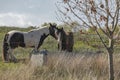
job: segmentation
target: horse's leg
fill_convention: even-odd
[[[29,53],[29,59],[31,59],[32,54],[36,54],[38,52],[38,48],[41,47],[37,44],[35,44],[35,46],[33,50]]]
[[[35,48],[31,51],[31,53],[35,53],[39,51],[37,50],[39,49]]]
[[[10,58],[11,61],[17,62],[17,60],[15,56],[13,54],[13,49],[10,48],[9,51],[10,56],[11,60]]]
[[[59,43],[58,44],[58,50],[60,50]]]
[[[36,44],[35,48],[35,52],[40,52],[38,50],[41,45],[37,44]]]
[[[30,59],[31,57],[31,55],[37,53],[38,51],[38,49],[36,45],[35,48],[30,52],[29,57]]]
[[[35,54],[35,47],[29,54],[29,59],[31,59],[32,54]]]
[[[6,58],[5,63],[10,62],[10,56],[9,51],[8,49],[6,56]]]

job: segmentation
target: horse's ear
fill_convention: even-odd
[[[54,24],[55,28],[57,25],[55,22]]]
[[[50,22],[49,25],[50,23],[50,27],[53,26]]]

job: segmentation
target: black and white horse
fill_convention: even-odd
[[[16,59],[13,55],[13,53],[12,55],[14,49],[18,47],[31,47],[35,49],[32,49],[36,52],[37,52],[39,48],[42,44],[45,39],[50,35],[56,39],[56,41],[58,37],[56,33],[58,32],[58,27],[57,29],[56,25],[54,25],[50,24],[50,27],[45,27],[37,29],[34,29],[28,32],[14,31],[16,30],[12,31],[11,31],[6,34],[5,33],[3,44],[3,60],[6,62],[8,62],[12,60],[13,61],[17,60]]]

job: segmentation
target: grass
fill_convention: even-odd
[[[48,57],[48,61],[47,64],[41,67],[34,67],[28,63],[27,64],[23,63],[16,63],[18,64],[10,63],[1,63],[3,64],[9,66],[4,69],[0,69],[0,76],[1,80],[108,80],[108,72],[107,59],[107,55],[103,53],[104,54],[99,54],[93,55],[91,56],[87,54],[82,54],[66,53],[62,52],[64,53],[49,53]],[[120,78],[120,73],[119,69],[120,65],[119,66],[120,60],[120,56],[119,54],[115,54],[114,57],[114,62],[115,68],[114,66],[115,72],[115,80],[119,80]],[[0,67],[1,68],[1,65]]]

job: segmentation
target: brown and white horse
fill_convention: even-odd
[[[63,51],[72,52],[73,50],[74,40],[73,33],[71,32],[65,32],[63,28],[59,28],[61,29],[58,29],[57,33],[58,39],[58,50]]]
[[[34,48],[33,51],[38,51],[39,48],[42,44],[45,39],[50,35],[56,39],[56,41],[58,37],[56,33],[58,32],[58,27],[57,29],[56,25],[54,25],[50,24],[50,27],[45,27],[37,29],[34,29],[28,32],[15,31],[15,30],[9,32],[5,34],[3,44],[3,58],[4,62],[16,61],[16,59],[13,55],[13,53],[12,55],[14,49],[18,47],[30,47]]]

